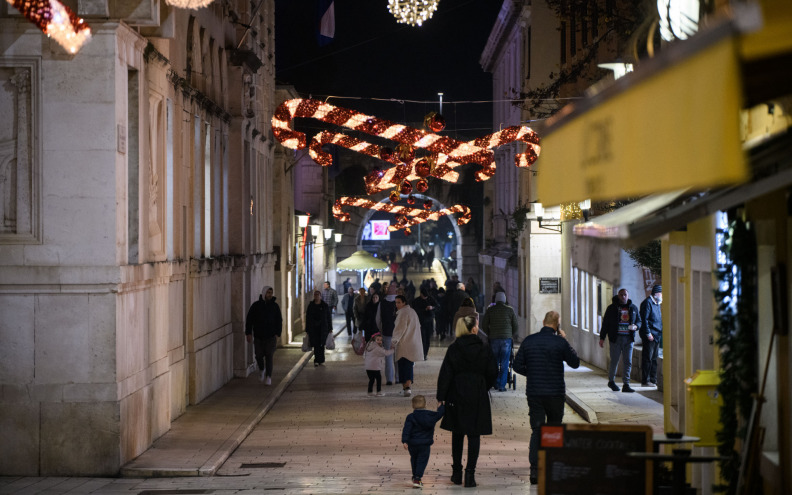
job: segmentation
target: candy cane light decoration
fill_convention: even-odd
[[[397,222],[389,227],[389,231],[394,231],[431,220],[436,221],[442,216],[449,216],[457,213],[461,213],[460,217],[456,219],[458,225],[463,225],[469,222],[471,218],[471,213],[469,207],[462,205],[455,205],[449,208],[434,211],[427,209],[418,209],[395,204],[391,202],[375,202],[364,198],[352,197],[341,197],[334,203],[333,210],[334,217],[341,221],[350,221],[350,214],[341,210],[345,206],[361,207],[372,210],[393,213],[397,216]]]
[[[272,127],[275,138],[285,146],[292,149],[304,149],[307,145],[306,134],[292,130],[288,125],[295,117],[312,118],[401,143],[411,147],[425,149],[436,159],[438,170],[433,176],[455,182],[459,174],[449,174],[449,169],[468,163],[478,163],[482,168],[476,174],[476,180],[483,181],[495,174],[494,155],[490,149],[516,140],[527,144],[527,151],[515,157],[516,166],[528,167],[536,161],[540,152],[539,139],[535,132],[528,127],[516,126],[467,142],[461,142],[451,138],[380,119],[352,110],[337,107],[317,100],[305,99],[286,100],[276,109],[272,121]],[[321,145],[331,142],[371,156],[375,156],[391,163],[396,163],[392,155],[383,156],[383,149],[360,140],[343,139],[343,135],[335,135],[331,133],[320,133],[313,141],[309,151],[313,159],[322,166],[329,166],[332,162],[332,157],[321,149]]]
[[[67,7],[56,0],[6,0],[9,4],[16,8],[23,16],[72,54],[76,54],[80,49],[91,37],[91,29],[86,23]]]

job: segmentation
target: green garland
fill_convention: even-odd
[[[727,261],[718,272],[720,287],[715,292],[719,307],[717,330],[718,334],[717,343],[721,357],[720,381],[718,391],[724,401],[720,413],[721,430],[717,432],[718,452],[729,460],[718,462],[726,484],[714,485],[715,491],[732,495],[736,493],[740,463],[739,446],[745,441],[747,425],[753,405],[753,395],[757,390],[757,308],[756,295],[757,291],[756,248],[755,234],[750,223],[738,218],[731,225],[721,249],[726,255]]]

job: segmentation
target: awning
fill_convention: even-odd
[[[598,94],[577,104],[567,106],[549,122],[538,164],[538,197],[544,204],[553,205],[590,199],[596,200],[642,196],[656,192],[692,188],[701,189],[745,181],[748,176],[741,144],[739,121],[742,99],[737,44],[733,25],[723,24],[700,33],[685,42],[674,45]]]
[[[690,223],[718,212],[727,210],[780,189],[792,187],[792,132],[778,136],[757,146],[750,151],[750,161],[756,177],[751,183],[697,193],[684,190],[648,196],[608,214],[597,217],[588,222],[574,226],[572,240],[572,265],[607,281],[618,282],[620,278],[620,253],[622,249],[641,246],[670,232],[683,228]]]

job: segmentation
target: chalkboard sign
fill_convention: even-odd
[[[539,456],[539,495],[567,495],[583,493],[587,495],[651,495],[652,475],[651,462],[626,456],[626,452],[652,452],[652,428],[646,425],[605,425],[571,424],[570,425],[542,426]]]
[[[551,294],[560,293],[560,278],[539,278],[539,292],[543,294]]]

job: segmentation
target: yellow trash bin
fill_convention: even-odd
[[[720,409],[722,405],[722,399],[717,389],[720,379],[718,371],[712,370],[698,370],[693,376],[685,380],[687,386],[689,409],[689,426],[687,434],[702,439],[695,445],[702,446],[717,446],[716,432],[721,429],[720,416]]]

